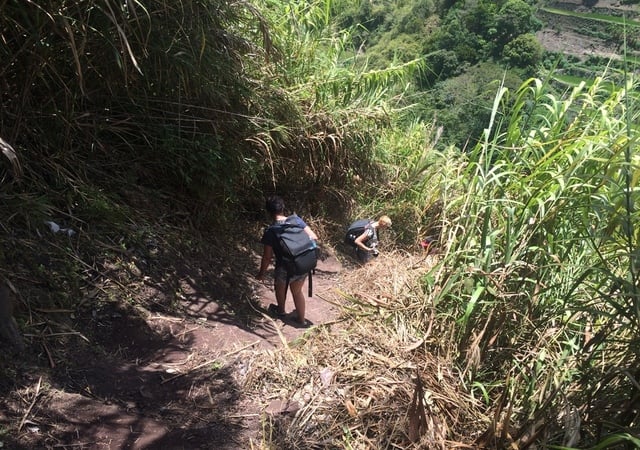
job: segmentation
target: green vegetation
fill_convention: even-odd
[[[469,2],[467,9],[454,2],[399,2],[397,15],[389,2],[283,2],[268,0],[245,3],[197,0],[179,2],[180,11],[159,0],[81,4],[69,1],[37,6],[30,2],[8,2],[3,9],[0,54],[6,63],[0,77],[3,82],[1,204],[3,244],[0,255],[4,276],[11,277],[10,264],[26,251],[15,238],[31,234],[51,217],[130,248],[150,235],[129,222],[147,195],[167,199],[170,223],[201,230],[232,228],[271,191],[294,192],[303,209],[342,225],[352,212],[372,214],[385,209],[394,219],[398,247],[410,252],[417,237],[438,234],[440,251],[437,262],[412,288],[414,296],[396,308],[371,310],[377,332],[423,338],[426,352],[451,355],[464,391],[479,400],[468,407],[481,414],[485,443],[492,448],[529,445],[602,448],[615,442],[637,444],[640,352],[639,213],[637,208],[640,161],[637,156],[638,84],[623,59],[620,73],[603,72],[586,83],[559,72],[542,79],[536,69],[545,56],[531,33],[541,27],[530,4],[521,0]],[[69,258],[54,271],[34,270],[28,273],[59,294],[64,307],[72,307],[86,280],[84,260],[104,257],[93,249],[60,249]],[[344,429],[344,440],[354,448],[365,444],[374,420]],[[481,435],[459,426],[444,437],[474,445]],[[404,417],[406,410],[391,409],[384,414]],[[340,236],[340,225],[325,234]],[[552,83],[552,76],[571,85]]]
[[[449,321],[468,382],[484,386],[483,392],[496,392],[496,380],[504,380],[493,398],[500,414],[508,408],[497,399],[506,392],[511,413],[502,416],[502,429],[512,429],[512,435],[521,437],[541,417],[554,417],[568,407],[581,409],[589,403],[591,419],[606,421],[611,417],[633,422],[633,414],[613,406],[628,401],[625,392],[633,391],[634,376],[628,378],[624,373],[635,373],[638,355],[637,327],[639,323],[635,258],[637,217],[634,209],[637,162],[634,153],[638,134],[629,126],[638,120],[637,97],[629,95],[638,87],[633,83],[613,89],[601,78],[588,87],[583,83],[560,98],[548,93],[548,87],[536,79],[524,84],[515,96],[512,113],[499,120],[501,97],[509,95],[509,91],[499,91],[493,114],[493,128],[487,130],[486,139],[455,164],[466,169],[448,190],[449,201],[443,204],[443,231],[447,244],[445,257],[425,281],[445,324]],[[625,431],[616,424],[606,431]]]

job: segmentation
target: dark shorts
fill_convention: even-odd
[[[370,261],[373,257],[373,255],[371,252],[365,251],[359,248],[355,248],[356,254],[356,256],[359,262],[362,263],[366,263]]]
[[[287,278],[287,274],[286,269],[282,266],[278,267],[276,267],[274,273],[274,277],[276,281],[282,281],[286,282]],[[307,274],[302,274],[304,275],[299,275],[293,276],[289,278],[289,282],[294,281],[304,280],[306,278]]]

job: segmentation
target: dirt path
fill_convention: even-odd
[[[245,449],[258,442],[264,410],[278,408],[269,402],[246,398],[242,387],[247,370],[247,352],[268,351],[296,338],[308,331],[265,315],[267,305],[275,302],[268,277],[264,284],[247,279],[258,266],[258,255],[253,251],[252,261],[244,261],[245,271],[236,278],[208,278],[215,270],[194,277],[195,270],[184,271],[177,279],[178,304],[168,309],[163,298],[171,290],[156,277],[148,279],[136,297],[149,299],[144,305],[124,299],[85,305],[84,314],[65,311],[47,313],[47,322],[60,325],[54,334],[51,326],[32,340],[26,353],[15,360],[14,372],[2,371],[3,400],[0,404],[0,448],[18,449],[47,448],[72,449]],[[337,309],[324,299],[330,299],[341,268],[337,258],[330,256],[320,263],[313,279],[314,295],[307,303],[307,317],[315,327],[337,318]],[[64,361],[53,346],[53,341],[66,326]],[[220,296],[233,292],[234,298]],[[289,293],[288,310],[293,307]],[[43,337],[47,329],[52,336]],[[14,386],[8,376],[14,376]]]

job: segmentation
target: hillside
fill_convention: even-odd
[[[271,269],[264,283],[255,280],[262,248],[258,241],[266,220],[250,220],[238,227],[204,233],[192,227],[152,218],[169,212],[163,204],[148,201],[129,215],[130,230],[121,229],[117,244],[102,231],[78,230],[73,236],[52,232],[45,223],[38,227],[38,234],[20,233],[3,251],[20,248],[22,253],[10,271],[5,272],[15,297],[16,313],[26,346],[20,350],[6,346],[0,357],[0,447],[16,450],[40,448],[67,448],[129,450],[245,449],[306,448],[322,434],[326,442],[318,448],[334,448],[342,442],[343,430],[328,417],[351,423],[348,390],[360,385],[374,396],[389,397],[382,405],[355,403],[360,415],[385,431],[379,434],[379,446],[386,442],[407,443],[405,412],[414,390],[414,370],[425,371],[425,388],[442,398],[427,419],[450,426],[432,430],[425,438],[436,443],[455,436],[467,442],[478,436],[469,424],[479,420],[450,368],[451,362],[424,351],[424,340],[404,342],[386,334],[384,327],[360,318],[375,314],[389,315],[411,292],[413,280],[425,273],[435,260],[418,248],[413,254],[394,250],[389,240],[380,247],[383,254],[367,267],[358,267],[349,250],[337,244],[322,218],[309,221],[323,238],[323,254],[313,279],[313,296],[307,299],[309,328],[299,328],[294,322],[269,315],[267,308],[275,301],[271,285]],[[449,407],[467,409],[452,421],[445,412]],[[316,431],[303,433],[304,418],[314,420]],[[436,378],[428,367],[441,364],[445,371]],[[382,361],[383,379],[373,367],[379,367]],[[33,266],[49,274],[35,275]],[[87,277],[73,276],[74,269]],[[294,308],[289,297],[288,310]]]
[[[2,19],[0,50],[13,59],[0,75],[4,87],[0,151],[0,282],[0,328],[17,324],[24,340],[11,347],[6,335],[0,361],[0,449],[230,449],[525,448],[638,441],[638,288],[633,270],[637,240],[629,224],[640,222],[628,173],[638,107],[623,115],[627,92],[606,81],[567,100],[548,83],[521,85],[541,63],[540,47],[531,34],[511,48],[512,32],[476,26],[473,41],[457,15],[430,15],[426,25],[446,24],[446,28],[425,30],[418,14],[431,14],[435,5],[467,2],[422,2],[404,7],[402,21],[386,17],[390,2],[357,2],[366,9],[372,6],[380,29],[431,31],[427,44],[450,46],[428,52],[443,70],[425,73],[417,60],[370,70],[353,55],[347,29],[335,36],[325,2],[270,2],[247,8],[245,2],[181,1],[182,11],[161,0],[145,0],[108,11],[67,2],[48,10],[31,2],[12,2]],[[265,225],[264,196],[277,191],[319,234],[323,251],[308,304],[308,328],[268,312],[274,299],[270,275],[262,282],[255,279],[262,248],[259,240]],[[618,50],[617,4],[609,3],[608,13],[568,2],[549,5],[541,37],[563,54],[561,70],[599,71]],[[355,265],[351,251],[342,244],[344,228],[353,216],[373,217],[383,212],[392,216],[395,225],[381,237],[381,256],[365,267]],[[509,25],[510,10],[492,11],[492,2],[468,2],[489,7],[465,18],[465,25],[482,25],[487,11],[498,24]],[[387,40],[385,57],[414,56],[416,39]],[[526,1],[521,23],[537,31]],[[529,63],[518,59],[520,47],[531,51]],[[525,64],[507,75],[505,68],[518,61]],[[417,83],[431,90],[416,93]]]
[[[607,18],[620,18],[624,17],[628,20],[636,21],[640,14],[640,7],[636,4],[623,4],[618,0],[601,0],[593,2],[591,6],[586,6],[584,1],[579,0],[558,2],[552,1],[546,2],[545,6],[538,10],[538,15],[544,24],[544,28],[536,33],[537,38],[547,51],[571,56],[583,61],[593,57],[609,59],[622,59],[622,43],[619,35],[611,34],[611,27],[622,29],[622,25],[618,23],[608,23]],[[638,27],[627,27],[629,40],[638,35]],[[637,56],[639,49],[627,48],[627,52],[632,56]]]
[[[24,334],[25,348],[18,352],[5,346],[1,356],[0,447],[15,450],[41,448],[125,449],[242,449],[270,438],[261,436],[262,418],[281,415],[273,395],[258,396],[244,385],[254,372],[253,361],[264,352],[274,352],[306,333],[317,333],[336,318],[336,309],[321,298],[331,299],[334,281],[341,267],[333,255],[321,261],[307,315],[318,331],[300,329],[267,314],[268,303],[275,303],[270,286],[254,281],[259,261],[259,222],[237,234],[221,233],[214,238],[196,234],[196,229],[160,222],[145,225],[145,236],[137,245],[127,244],[118,252],[98,234],[82,231],[71,240],[42,228],[37,253],[23,254],[11,272],[10,283],[15,292],[21,330]],[[35,279],[26,266],[31,261],[53,271],[56,266],[80,263],[94,276],[70,295],[80,295],[75,308],[63,307],[58,286],[47,286]],[[69,253],[59,248],[70,243],[83,251]],[[136,215],[129,217],[134,225],[143,226],[144,217]],[[69,283],[73,277],[49,277],[52,282]],[[86,258],[94,249],[103,255],[98,260]],[[15,244],[27,244],[26,235]]]

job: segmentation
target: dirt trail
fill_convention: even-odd
[[[254,251],[246,273],[242,273],[246,286],[238,290],[238,298],[221,300],[214,287],[227,283],[222,292],[232,292],[237,280],[213,279],[209,290],[203,289],[187,274],[180,278],[181,305],[174,305],[181,314],[172,314],[165,308],[144,307],[136,303],[129,307],[124,299],[98,304],[86,310],[86,317],[69,317],[69,311],[47,316],[54,323],[72,322],[65,357],[74,359],[63,361],[47,347],[45,337],[39,346],[35,340],[16,366],[14,375],[18,385],[8,389],[11,380],[2,380],[4,400],[0,404],[0,431],[0,448],[19,449],[46,448],[75,449],[167,449],[245,449],[258,442],[262,415],[269,402],[260,403],[243,395],[242,384],[247,371],[247,353],[281,347],[283,340],[292,341],[308,330],[266,316],[266,307],[275,301],[271,285],[271,272],[264,283],[246,279],[254,264],[257,271],[259,257]],[[322,298],[331,299],[341,268],[339,261],[332,255],[321,261],[313,279],[313,298],[307,300],[307,317],[314,327],[337,318],[337,309]],[[144,294],[146,298],[160,298],[167,288],[147,282]],[[289,311],[294,307],[289,293],[287,305]],[[48,359],[50,367],[43,367],[43,361]]]

